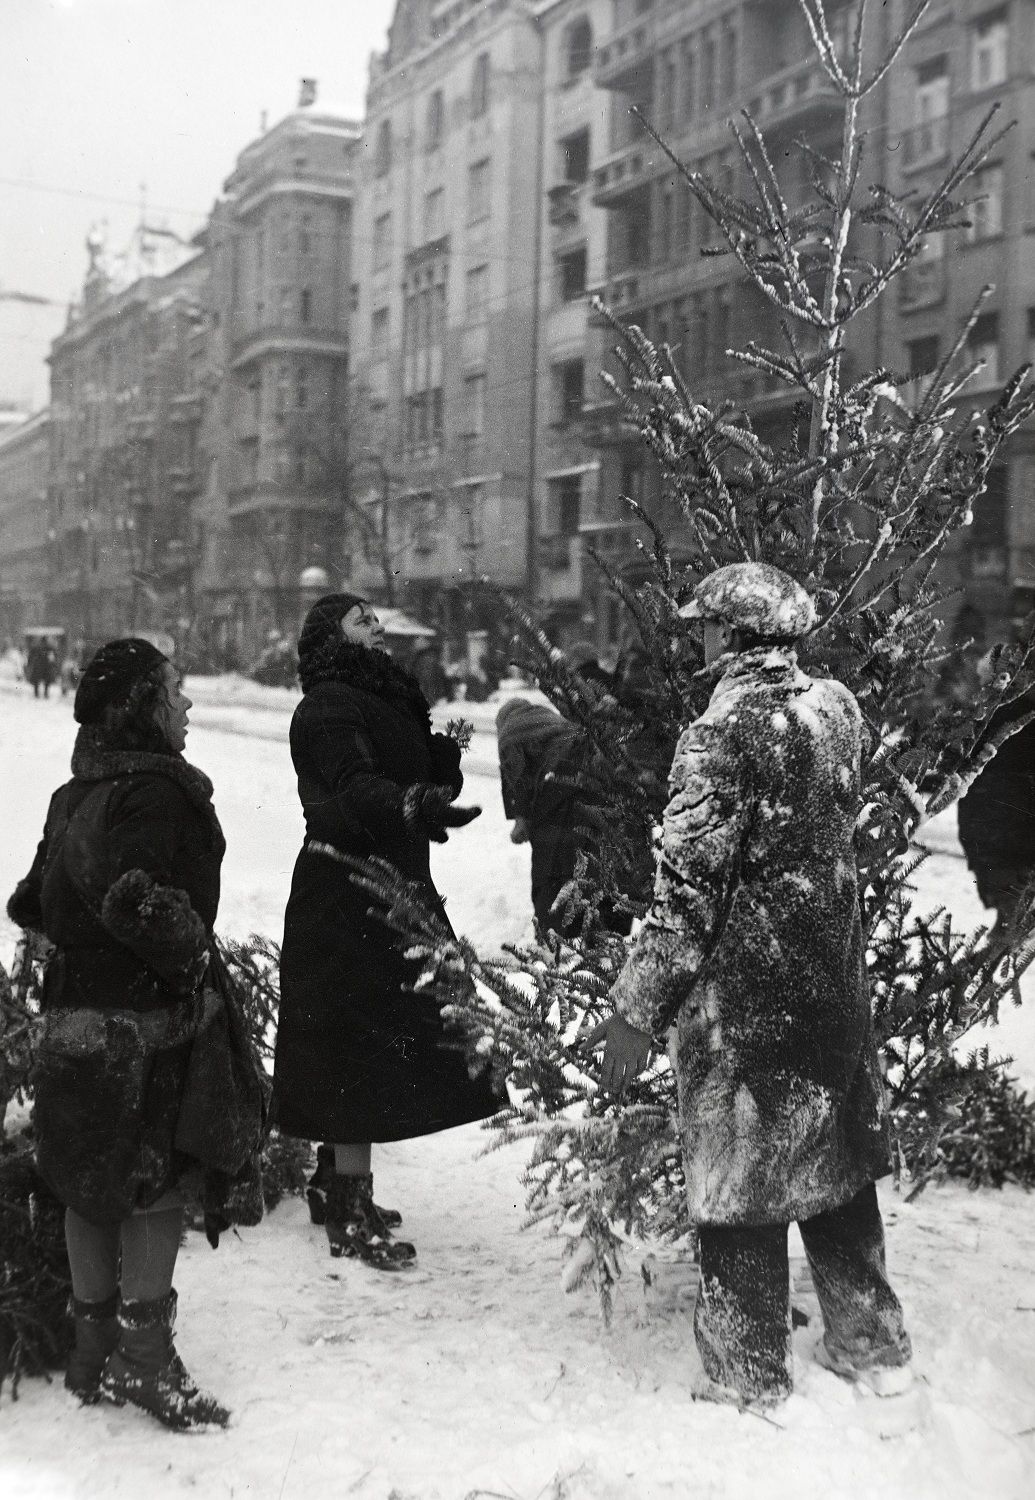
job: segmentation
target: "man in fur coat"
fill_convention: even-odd
[[[682,735],[675,752],[652,906],[612,992],[617,1012],[588,1038],[605,1044],[601,1083],[616,1094],[645,1066],[653,1042],[673,1027],[689,1214],[700,1237],[700,1288],[693,1326],[705,1376],[696,1393],[709,1399],[772,1404],[792,1389],[786,1226],[798,1222],[826,1327],[816,1355],[826,1366],[885,1395],[909,1385],[910,1343],[884,1265],[883,1230],[873,1181],[889,1171],[887,1124],[867,988],[853,835],[860,799],[861,718],[854,696],[838,681],[811,679],[797,667],[794,645],[815,623],[811,599],[792,578],[770,565],[748,562],[721,568],[699,583],[682,616],[703,622],[705,662],[719,677],[707,710]]]

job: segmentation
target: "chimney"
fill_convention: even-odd
[[[303,108],[315,104],[317,96],[317,79],[304,77],[300,81],[298,107]]]

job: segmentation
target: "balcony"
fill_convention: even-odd
[[[200,467],[194,464],[174,467],[169,469],[168,476],[173,493],[182,496],[192,496],[200,493],[203,486]]]
[[[649,274],[649,268],[633,267],[613,274],[606,282],[590,289],[588,295],[597,297],[612,314],[621,317],[628,316],[634,309],[642,306],[646,299]],[[605,320],[596,314],[591,320],[592,326],[607,326]]]
[[[659,170],[658,150],[648,138],[626,146],[595,169],[592,176],[593,188],[592,200],[595,206],[608,208],[617,206],[631,194],[646,187]]]
[[[746,107],[759,127],[770,130],[785,124],[799,125],[809,118],[838,120],[843,112],[843,101],[833,90],[819,62],[810,59],[795,64],[763,80],[755,91],[746,101]]]
[[[652,17],[641,17],[597,49],[594,82],[597,87],[621,90],[638,74],[652,66],[656,48],[656,27]]]
[[[201,392],[192,392],[175,396],[170,403],[170,421],[179,424],[187,424],[201,420],[204,410],[204,398]]]
[[[915,170],[943,160],[949,155],[949,116],[946,114],[920,123],[904,133],[901,138],[901,146],[903,154],[903,166],[905,170]]]
[[[947,294],[947,273],[944,256],[940,258],[914,262],[903,271],[898,280],[898,295],[900,309],[905,312],[934,306],[944,301]]]
[[[344,359],[348,356],[349,342],[347,334],[331,330],[319,330],[296,324],[291,326],[269,325],[244,334],[233,341],[232,348],[231,368],[237,370],[268,354],[306,354]]]

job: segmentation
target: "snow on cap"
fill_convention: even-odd
[[[681,618],[718,620],[765,640],[791,640],[803,636],[814,626],[816,618],[813,602],[806,592],[790,575],[770,564],[755,562],[741,562],[719,568],[698,583],[690,601],[678,611]]]

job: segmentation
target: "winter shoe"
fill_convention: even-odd
[[[320,1145],[317,1150],[317,1167],[308,1181],[306,1195],[309,1206],[311,1221],[314,1225],[323,1226],[326,1222],[326,1196],[328,1187],[335,1171],[333,1145]],[[379,1233],[387,1234],[402,1224],[402,1214],[396,1210],[383,1207],[374,1203],[373,1207],[375,1215],[381,1226]]]
[[[175,1350],[172,1335],[177,1299],[173,1289],[166,1296],[147,1301],[122,1302],[118,1312],[119,1344],[107,1361],[99,1382],[100,1395],[118,1405],[131,1404],[154,1415],[164,1425],[179,1432],[211,1426],[226,1426],[231,1414],[214,1399],[198,1390]]]
[[[334,1173],[327,1189],[325,1226],[332,1257],[356,1258],[377,1269],[396,1270],[415,1259],[416,1251],[411,1243],[392,1240],[388,1229],[372,1199],[372,1175],[343,1175]]]
[[[819,1339],[814,1352],[817,1363],[829,1371],[868,1389],[876,1396],[888,1398],[905,1394],[912,1388],[914,1379],[911,1363],[897,1365],[877,1364],[873,1366],[860,1368],[852,1364],[845,1356],[830,1348],[823,1337]]]
[[[64,1380],[65,1387],[84,1404],[93,1404],[100,1400],[99,1380],[106,1362],[118,1344],[119,1330],[117,1319],[117,1294],[113,1293],[109,1298],[95,1302],[83,1301],[72,1296],[69,1300],[69,1313],[75,1324],[75,1344],[67,1365]]]

